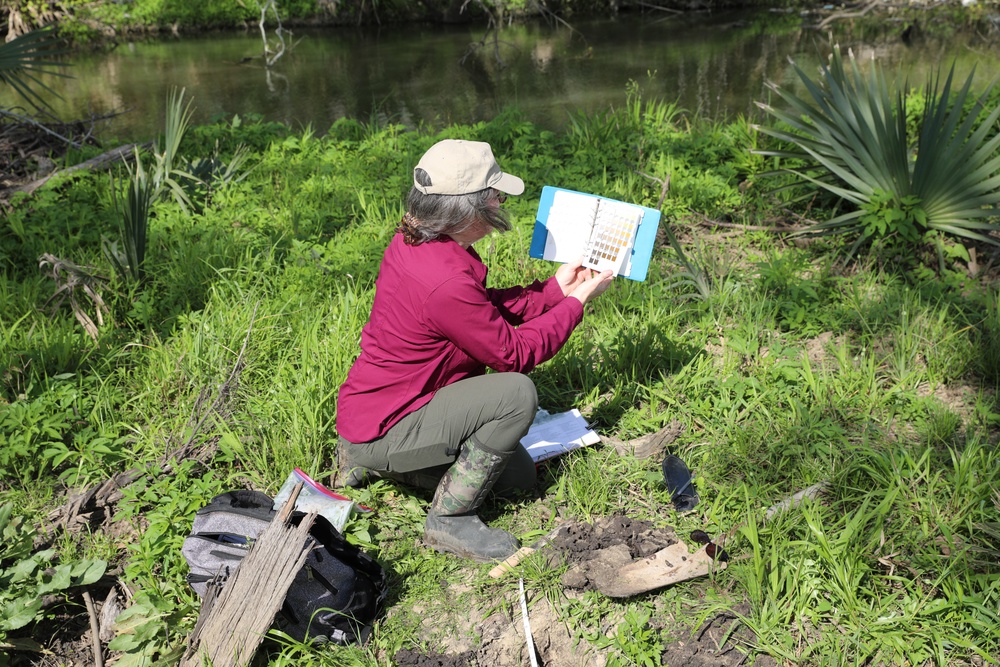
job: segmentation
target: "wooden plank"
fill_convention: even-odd
[[[189,638],[188,648],[179,667],[202,667],[205,663],[218,667],[242,667],[249,664],[282,605],[296,573],[301,569],[312,546],[309,530],[315,519],[315,514],[307,514],[297,526],[288,525],[287,521],[302,485],[298,484],[279,514],[257,539],[213,603],[206,599],[195,630]]]

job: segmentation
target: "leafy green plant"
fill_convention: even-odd
[[[115,520],[131,522],[138,531],[141,527],[141,537],[128,547],[132,557],[125,571],[129,579],[148,585],[155,584],[165,575],[178,574],[186,571],[186,566],[180,554],[180,548],[190,528],[190,521],[178,522],[179,517],[192,517],[195,511],[208,503],[211,498],[224,491],[224,482],[212,474],[205,474],[196,460],[179,461],[170,475],[165,475],[162,469],[152,465],[147,471],[148,475],[122,491],[121,507]]]
[[[99,468],[106,461],[114,461],[121,455],[123,444],[99,427],[95,428],[79,418],[94,408],[93,386],[81,388],[73,380],[75,374],[67,373],[50,379],[49,386],[39,391],[29,388],[23,398],[0,411],[0,467],[5,471],[0,477],[0,486],[17,481],[24,486],[40,480],[47,472],[69,482],[80,482],[83,467],[89,470]]]
[[[811,98],[810,102],[772,83],[769,87],[792,108],[787,112],[759,102],[760,106],[785,126],[757,126],[761,132],[793,145],[793,150],[759,150],[760,154],[796,160],[804,165],[783,170],[854,205],[850,211],[810,226],[805,233],[856,235],[851,253],[873,235],[900,233],[909,241],[928,230],[938,230],[951,235],[1000,245],[989,233],[1000,229],[996,219],[1000,202],[1000,135],[991,133],[1000,113],[1000,107],[981,113],[992,86],[976,100],[971,100],[972,73],[961,87],[953,91],[954,66],[939,87],[940,77],[934,77],[926,86],[918,134],[912,142],[907,132],[907,84],[893,93],[876,61],[866,75],[851,54],[849,69],[837,47],[825,67],[816,81],[796,65],[795,69]]]
[[[608,664],[616,667],[628,665],[633,665],[637,667],[656,667],[660,665],[663,648],[659,630],[651,624],[652,611],[639,605],[627,610],[621,623],[616,630],[613,640],[613,646],[620,652],[620,656],[615,656]]]
[[[187,624],[181,622],[188,616],[186,609],[154,590],[139,591],[130,607],[119,614],[114,623],[115,637],[108,645],[109,650],[122,652],[121,658],[115,663],[124,667],[143,667],[153,664],[176,664],[184,652],[183,635],[178,630],[187,631]]]
[[[124,652],[119,664],[139,667],[155,661],[177,661],[184,649],[183,638],[193,623],[192,604],[193,594],[184,581],[187,567],[179,550],[190,529],[190,517],[211,498],[224,491],[224,481],[211,474],[205,474],[200,463],[192,459],[177,462],[172,475],[166,475],[161,468],[154,466],[147,467],[145,476],[122,491],[123,495],[115,521],[132,523],[140,536],[128,546],[130,558],[125,568],[125,578],[141,587],[132,605],[115,620],[116,637],[108,646],[113,650]]]
[[[40,650],[40,646],[30,639],[15,637],[11,634],[46,616],[43,606],[45,596],[62,593],[74,587],[90,585],[95,582],[104,574],[107,564],[104,560],[86,559],[63,562],[59,559],[55,549],[48,549],[32,553],[36,531],[23,516],[15,516],[11,502],[0,506],[0,650]]]
[[[892,235],[898,235],[903,242],[918,243],[920,238],[920,230],[926,227],[927,217],[920,205],[920,199],[911,195],[903,197],[897,202],[892,194],[881,191],[874,191],[868,201],[860,204],[864,214],[859,218],[864,238],[880,239]]]
[[[783,326],[796,329],[821,327],[814,320],[824,320],[824,314],[819,307],[826,292],[821,277],[813,275],[813,267],[800,256],[780,255],[757,264],[761,287],[765,293],[777,301],[779,320]]]

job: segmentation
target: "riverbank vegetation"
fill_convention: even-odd
[[[109,174],[77,171],[9,201],[0,228],[0,531],[0,663],[45,664],[93,660],[87,602],[118,599],[126,609],[97,644],[124,666],[176,659],[199,611],[179,548],[197,508],[218,492],[245,487],[274,493],[295,466],[331,484],[336,444],[336,391],[357,351],[382,251],[400,217],[413,163],[438,138],[459,137],[491,142],[504,167],[529,184],[525,195],[507,200],[515,230],[479,243],[494,286],[550,276],[553,265],[527,257],[539,190],[548,183],[660,208],[664,231],[646,283],[619,280],[593,305],[564,351],[532,373],[544,409],[578,408],[608,441],[544,463],[535,496],[489,505],[489,518],[530,544],[558,524],[621,515],[687,536],[705,530],[730,553],[729,567],[708,577],[620,601],[564,586],[565,567],[536,555],[520,568],[544,664],[649,665],[710,658],[714,664],[997,665],[1000,615],[1000,308],[993,226],[978,243],[923,226],[919,200],[893,200],[888,189],[858,205],[866,231],[850,256],[856,237],[795,235],[843,215],[851,204],[783,169],[822,179],[792,146],[814,147],[790,125],[784,137],[757,132],[746,120],[708,123],[662,101],[648,100],[634,83],[624,108],[573,117],[564,132],[541,130],[510,108],[491,121],[429,132],[341,119],[325,132],[237,117],[179,132],[185,106],[175,97],[173,129],[144,161],[150,172],[139,190],[136,166]],[[524,664],[517,576],[491,579],[489,569],[435,553],[419,544],[427,495],[381,480],[350,494],[375,512],[355,517],[346,532],[391,571],[390,610],[365,648],[308,647],[275,636],[266,649],[270,665],[416,665],[413,655],[461,664]],[[641,460],[612,446],[666,429],[674,434],[668,448],[691,466],[702,502],[690,514],[675,514],[658,468],[663,453]],[[928,107],[918,91],[902,107],[912,140]],[[824,492],[769,519],[774,504],[819,483]],[[146,195],[154,173],[168,176],[187,197]],[[997,161],[995,117],[978,140]],[[981,106],[963,105],[973,119],[998,106],[994,91]],[[142,216],[143,256],[124,250],[141,242],[127,225]]]
[[[56,26],[62,39],[78,48],[89,46],[111,48],[123,40],[149,35],[165,35],[216,30],[260,30],[262,24],[272,31],[278,26],[345,26],[402,23],[477,23],[497,29],[512,21],[539,16],[568,26],[576,18],[591,16],[612,16],[626,12],[645,13],[655,20],[686,13],[762,9],[801,14],[809,24],[822,31],[834,22],[847,22],[864,31],[903,31],[905,35],[922,31],[931,33],[959,29],[974,30],[985,35],[997,29],[998,3],[994,0],[970,2],[911,2],[900,4],[865,2],[830,5],[788,0],[700,0],[696,2],[677,0],[561,0],[540,3],[535,0],[295,0],[269,1],[219,0],[204,3],[196,0],[133,0],[123,1],[58,0],[12,0],[0,7],[0,32],[8,39],[45,26]]]

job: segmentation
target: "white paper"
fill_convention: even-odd
[[[547,235],[543,258],[548,260],[565,263],[573,261],[584,255],[585,248],[590,237],[598,203],[598,198],[563,191],[556,191],[546,222]]]
[[[579,448],[600,442],[600,436],[590,428],[577,408],[564,413],[550,414],[544,410],[539,410],[529,431],[520,441],[536,463],[540,462]]]

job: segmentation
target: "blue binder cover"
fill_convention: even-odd
[[[639,224],[631,253],[630,261],[626,263],[628,272],[618,274],[633,280],[642,281],[646,279],[661,215],[659,210],[623,202],[642,209],[644,214]],[[555,195],[559,191],[612,201],[606,197],[549,186],[543,186],[529,252],[529,257],[543,259],[548,233],[547,223]]]

